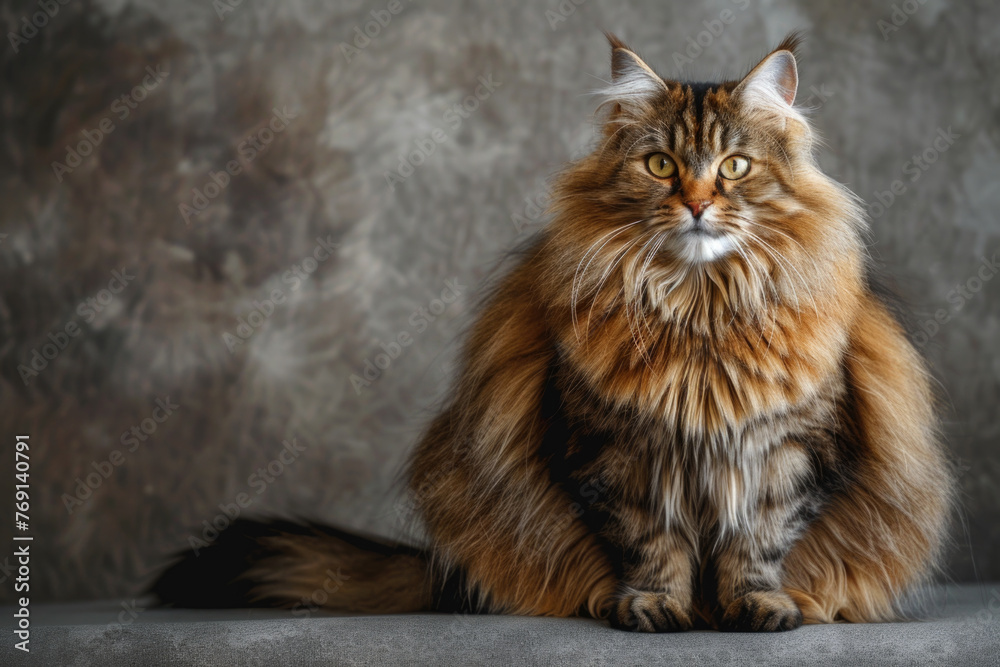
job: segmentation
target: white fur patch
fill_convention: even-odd
[[[703,263],[713,261],[725,255],[733,249],[735,243],[729,235],[714,237],[704,235],[686,234],[680,240],[681,258],[691,263]]]
[[[691,264],[696,264],[714,261],[732,251],[736,242],[729,234],[723,234],[714,236],[693,231],[695,221],[692,215],[685,210],[684,214],[685,218],[682,232],[674,245],[679,258]],[[715,226],[710,210],[703,213],[703,221],[710,230]]]
[[[609,85],[599,92],[606,100],[636,106],[646,105],[652,97],[667,91],[667,84],[651,69],[634,54],[625,49],[616,49],[613,54],[613,74],[612,81]]]
[[[664,90],[662,83],[658,84],[645,71],[638,67],[634,67],[625,75],[618,78],[603,90],[603,94],[610,99],[617,101],[626,101],[631,100],[636,101],[648,99]]]

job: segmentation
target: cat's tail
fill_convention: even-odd
[[[179,555],[180,559],[167,569],[150,588],[165,605],[193,608],[280,607],[306,614],[319,609],[367,614],[470,610],[463,595],[461,577],[457,575],[445,579],[435,575],[428,552],[412,547],[316,524],[302,524],[281,520],[259,521],[238,519],[204,548],[196,547]]]

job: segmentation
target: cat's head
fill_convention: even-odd
[[[656,302],[658,308],[687,315],[715,304],[717,311],[756,308],[784,298],[799,307],[820,289],[831,264],[856,256],[864,221],[852,195],[819,171],[813,156],[814,135],[803,113],[794,105],[798,80],[795,52],[798,40],[791,36],[741,79],[717,83],[680,82],[662,78],[632,50],[610,34],[613,73],[604,94],[603,135],[592,154],[572,166],[560,180],[556,208],[560,215],[554,231],[573,241],[578,251],[574,291],[577,296],[599,292],[617,274],[624,283],[624,296]]]

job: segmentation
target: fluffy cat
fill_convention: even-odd
[[[409,486],[430,542],[426,549],[405,547],[313,525],[239,521],[198,557],[188,554],[153,586],[164,602],[185,606],[301,605],[338,572],[336,591],[323,596],[328,609],[359,612],[471,609],[487,612],[604,618],[616,627],[644,631],[680,631],[699,625],[739,631],[779,631],[806,623],[883,621],[898,617],[900,597],[932,571],[946,530],[953,485],[938,437],[930,380],[919,357],[871,282],[863,238],[868,227],[857,198],[819,170],[813,155],[815,135],[794,102],[797,84],[794,36],[787,39],[739,81],[692,83],[664,80],[618,39],[610,35],[613,74],[604,95],[603,134],[592,153],[566,169],[556,184],[551,222],[487,301],[464,351],[463,368],[451,400],[425,433],[409,461]]]

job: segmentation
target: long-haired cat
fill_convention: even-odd
[[[197,556],[189,553],[153,586],[163,601],[181,606],[300,605],[322,589],[327,609],[370,613],[462,608],[501,613],[607,618],[615,628],[675,632],[703,624],[725,630],[777,631],[807,623],[880,621],[898,617],[900,598],[932,570],[944,539],[952,482],[938,438],[930,381],[918,355],[871,283],[863,238],[868,227],[856,196],[820,172],[813,155],[815,136],[795,103],[797,38],[790,37],[739,81],[691,83],[663,79],[619,40],[611,36],[612,76],[604,95],[603,133],[592,153],[567,168],[556,183],[551,222],[488,300],[465,346],[462,371],[448,405],[432,423],[409,461],[409,488],[430,542],[421,550],[309,524],[239,521]]]

